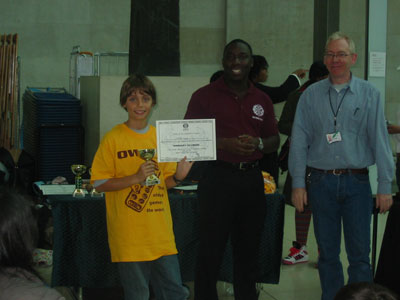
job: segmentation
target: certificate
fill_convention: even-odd
[[[188,161],[201,161],[216,160],[216,144],[215,123],[215,119],[192,119],[188,120],[168,120],[156,121],[157,139],[157,156],[159,162],[178,162],[186,156]]]

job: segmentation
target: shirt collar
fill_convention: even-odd
[[[210,83],[219,89],[229,93],[234,94],[232,90],[227,86],[223,78],[223,76],[221,76],[221,77],[212,83]],[[248,79],[249,87],[247,91],[247,94],[253,94],[256,90],[257,89],[253,83],[249,80]]]
[[[356,80],[352,73],[351,72],[351,77],[349,83],[348,81],[349,86],[348,87],[350,92],[354,93],[355,90]],[[328,76],[328,78],[324,79],[324,88],[326,89],[326,93],[327,91],[328,93],[330,88],[334,89],[333,86]]]

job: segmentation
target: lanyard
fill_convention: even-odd
[[[346,95],[348,90],[349,90],[349,87],[347,87],[342,98],[339,103],[338,108],[337,106],[336,112],[334,111],[333,106],[331,100],[331,95],[330,88],[328,93],[329,95],[329,99],[331,110],[334,116],[334,130],[336,133],[336,124],[337,116],[343,101]]]

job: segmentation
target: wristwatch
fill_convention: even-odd
[[[258,148],[261,152],[264,148],[264,146],[263,141],[261,137],[258,138],[259,140]]]

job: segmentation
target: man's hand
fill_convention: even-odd
[[[389,210],[393,203],[392,195],[390,194],[377,194],[376,197],[376,208],[380,210],[378,211],[381,213],[385,213]]]
[[[306,69],[298,69],[293,72],[291,73],[297,75],[297,76],[302,79],[307,75],[305,74],[309,71]]]
[[[291,199],[293,204],[297,210],[297,211],[302,212],[304,211],[304,206],[308,204],[306,188],[294,188],[292,191]]]
[[[236,154],[243,156],[248,156],[252,155],[257,148],[258,143],[257,145],[256,142],[255,144],[256,138],[248,136],[245,137],[243,136],[239,137],[229,138],[222,138],[218,140],[218,148]]]

